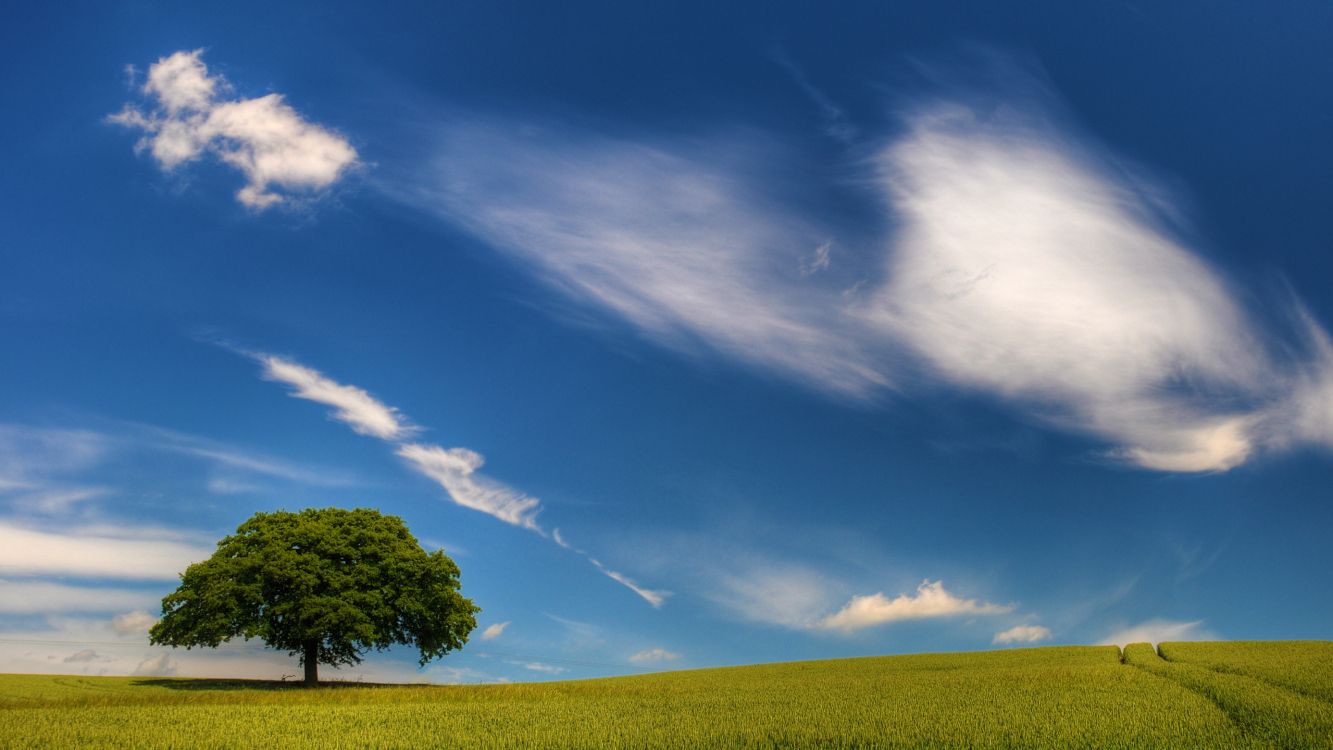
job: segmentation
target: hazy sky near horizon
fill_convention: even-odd
[[[15,6],[0,35],[8,116],[0,120],[0,352],[0,672],[283,676],[295,662],[249,643],[205,652],[148,648],[145,633],[181,569],[257,510],[368,506],[401,516],[425,546],[452,554],[482,615],[468,647],[420,671],[410,648],[373,655],[346,678],[449,681],[533,680],[808,658],[1134,640],[1328,638],[1333,617],[1333,243],[1333,10],[1326,5],[986,3],[716,4],[253,4],[211,8],[153,3]]]

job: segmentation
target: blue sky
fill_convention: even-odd
[[[1333,11],[1320,4],[1029,5],[903,4],[673,6],[492,4],[475,7],[232,4],[223,10],[131,2],[72,10],[34,3],[14,9],[0,34],[9,116],[0,121],[0,187],[0,670],[20,672],[278,676],[297,673],[293,660],[244,643],[209,652],[150,649],[143,635],[179,571],[256,510],[368,505],[403,517],[425,546],[454,555],[482,625],[464,650],[420,671],[410,649],[374,655],[344,678],[448,681],[547,679],[804,658],[1152,639],[1330,638],[1333,445],[1333,181]]]

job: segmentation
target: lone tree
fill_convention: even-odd
[[[419,647],[421,666],[462,646],[475,626],[479,608],[459,593],[459,567],[441,551],[426,553],[399,518],[368,509],[324,508],[289,512],[257,513],[220,542],[211,559],[188,566],[177,590],[163,599],[163,617],[150,631],[150,642],[157,645],[213,648],[235,637],[262,639],[269,646],[300,657],[307,687],[318,683],[318,664],[351,665],[359,663],[367,649],[383,650],[396,643]]]

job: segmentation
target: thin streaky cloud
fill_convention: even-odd
[[[655,607],[660,607],[671,592],[646,588],[624,574],[607,568],[582,550],[572,548],[558,531],[550,535],[538,524],[537,517],[543,509],[540,500],[479,472],[486,460],[480,453],[463,447],[446,448],[433,444],[401,442],[420,431],[397,409],[383,404],[361,388],[336,382],[316,370],[289,359],[227,346],[231,350],[262,363],[264,378],[291,386],[295,397],[316,401],[334,407],[333,417],[360,433],[376,437],[393,445],[396,453],[409,467],[439,484],[451,501],[460,506],[484,513],[508,524],[532,531],[586,558],[604,575],[629,589]]]
[[[648,589],[642,586],[624,574],[608,568],[596,559],[589,557],[589,561],[602,573],[613,580],[629,589],[649,603],[655,608],[660,608],[668,597],[673,593],[669,591]]]
[[[111,578],[127,580],[173,580],[191,563],[207,558],[213,550],[197,543],[194,536],[152,527],[75,528],[67,530],[35,528],[0,520],[0,575],[54,575]]]
[[[0,580],[0,614],[25,615],[73,612],[123,611],[127,609],[154,605],[160,596],[158,592],[127,589],[104,586],[76,586],[52,582],[14,580]]]
[[[397,447],[397,453],[416,471],[436,481],[446,492],[450,499],[458,505],[485,513],[506,523],[543,533],[535,518],[541,510],[540,500],[476,472],[485,462],[480,454],[465,448],[446,449],[436,445],[418,444],[404,444]]]
[[[391,441],[407,437],[418,432],[407,421],[397,408],[386,405],[361,388],[336,382],[318,371],[285,358],[272,355],[260,355],[264,378],[291,386],[293,397],[317,402],[333,407],[332,418],[346,424],[357,433]]]

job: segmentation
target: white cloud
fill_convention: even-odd
[[[286,359],[271,355],[261,355],[257,358],[263,366],[264,378],[292,386],[292,397],[310,400],[334,407],[333,418],[348,425],[357,433],[392,441],[416,432],[397,409],[383,404],[361,388],[337,383],[315,370]]]
[[[89,649],[83,649],[72,654],[62,659],[62,663],[87,663],[108,660],[108,657],[101,656],[95,650]]]
[[[629,657],[629,661],[636,664],[655,663],[678,660],[682,655],[660,647],[656,647],[637,652]]]
[[[487,641],[495,639],[501,636],[511,623],[508,621],[491,624],[484,629],[480,636],[480,640]]]
[[[851,281],[833,278],[826,283],[801,278],[799,270],[811,247],[819,247],[830,234],[799,218],[760,187],[768,155],[756,155],[753,138],[708,149],[693,143],[647,145],[562,132],[542,132],[530,123],[470,122],[460,116],[447,131],[441,155],[428,175],[409,175],[405,184],[385,184],[384,189],[460,225],[521,262],[525,268],[575,300],[614,312],[656,342],[690,352],[706,347],[754,365],[771,368],[840,393],[862,396],[888,382],[844,329],[848,323],[838,290]]]
[[[1149,642],[1155,645],[1162,642],[1183,641],[1217,640],[1219,636],[1204,628],[1202,620],[1190,621],[1172,621],[1161,619],[1153,619],[1135,625],[1118,628],[1101,641],[1098,645],[1114,645],[1123,646],[1133,643]]]
[[[484,458],[479,454],[465,448],[445,449],[434,445],[406,444],[398,447],[398,455],[407,460],[414,469],[439,483],[454,502],[461,506],[486,513],[510,524],[536,531],[541,531],[534,518],[541,511],[540,500],[475,472],[484,464]]]
[[[158,622],[158,618],[141,609],[121,614],[113,618],[111,622],[111,627],[119,636],[145,636],[150,628]]]
[[[63,575],[140,580],[173,580],[191,563],[208,557],[212,550],[179,533],[153,528],[113,527],[109,526],[73,528],[67,531],[47,531],[24,527],[0,519],[0,573],[30,575]]]
[[[221,75],[211,75],[202,60],[202,50],[179,51],[151,65],[142,92],[156,103],[145,112],[129,104],[109,121],[145,132],[138,147],[149,150],[162,168],[168,171],[209,153],[242,172],[249,182],[237,193],[238,201],[257,211],[288,199],[291,192],[320,190],[329,187],[357,163],[357,153],[344,138],[303,118],[276,93],[250,99],[221,100],[218,96],[232,88]]]
[[[831,259],[832,241],[826,241],[816,248],[812,258],[801,261],[800,272],[802,276],[809,276],[822,271],[826,270],[830,267]]]
[[[1014,605],[1000,605],[959,598],[946,590],[941,581],[930,582],[922,581],[914,595],[904,593],[890,600],[883,593],[855,596],[840,610],[820,620],[816,627],[824,629],[851,632],[874,626],[897,621],[968,615],[996,615],[1013,611]]]
[[[1048,639],[1052,636],[1050,630],[1044,626],[1034,625],[1018,625],[996,633],[993,639],[993,644],[1026,643],[1032,643]]]
[[[1171,195],[1108,151],[1059,127],[1052,102],[1025,94],[974,106],[944,99],[907,114],[903,133],[872,160],[892,219],[890,234],[878,249],[849,249],[832,268],[827,228],[767,192],[774,177],[756,164],[783,160],[728,139],[638,143],[456,116],[447,127],[439,159],[388,192],[454,222],[521,262],[523,268],[575,300],[611,312],[662,345],[693,352],[701,346],[836,394],[870,397],[888,386],[925,388],[941,382],[988,395],[1057,429],[1096,437],[1108,445],[1103,455],[1142,468],[1170,472],[1224,471],[1253,458],[1259,451],[1310,441],[1333,447],[1333,355],[1317,324],[1305,350],[1285,344],[1294,334],[1249,313],[1242,294],[1189,244]]]
[[[154,604],[162,594],[100,586],[74,586],[57,583],[11,580],[0,581],[0,614],[49,614],[61,612],[89,612],[122,610]]]
[[[12,507],[30,512],[51,515],[65,515],[87,501],[106,494],[107,489],[98,487],[81,487],[63,488],[52,487],[19,495],[10,500]]]
[[[627,576],[614,570],[609,569],[596,559],[589,557],[589,561],[602,573],[613,580],[628,588],[656,608],[660,608],[667,597],[671,596],[671,592],[667,591],[650,589],[643,587]]]
[[[1200,396],[1210,393],[1255,398],[1270,374],[1262,345],[1226,283],[1156,220],[1160,198],[1150,185],[1128,179],[1029,119],[1001,114],[983,116],[966,107],[939,107],[915,116],[908,134],[880,155],[881,173],[901,225],[885,267],[887,281],[865,313],[922,357],[936,373],[953,383],[1029,404],[1054,421],[1120,443],[1123,456],[1144,467],[1170,471],[1224,470],[1245,461],[1253,449],[1246,412]]]
[[[102,434],[87,430],[46,428],[23,425],[0,423],[0,490],[32,489],[51,477],[71,474],[86,470],[100,463],[110,451],[112,441]]]
[[[151,656],[141,661],[133,671],[131,675],[140,676],[169,676],[177,674],[178,668],[173,660],[170,652],[163,651],[155,656]]]
[[[535,519],[542,509],[539,499],[479,473],[486,460],[480,453],[463,447],[449,448],[429,444],[397,443],[396,452],[411,468],[437,482],[455,504],[485,513],[505,522],[547,536]],[[335,406],[334,417],[361,433],[370,435],[394,443],[418,432],[397,409],[384,405],[362,389],[332,381],[313,369],[290,360],[266,354],[241,351],[264,365],[264,377],[296,387],[295,396]],[[552,536],[555,543],[586,558],[603,574],[631,590],[655,607],[660,607],[670,592],[646,588],[620,572],[609,569],[583,551],[571,548],[557,529]]]
[[[762,560],[751,563],[722,560],[709,565],[705,573],[706,596],[725,610],[745,620],[797,629],[810,628],[836,601],[836,592],[840,587],[838,583],[806,567],[772,560]]]
[[[555,666],[540,662],[532,661],[509,661],[508,663],[520,666],[531,671],[553,675],[562,673],[566,671],[564,667]]]
[[[558,545],[567,549],[572,549],[571,545],[564,538],[559,528],[554,528],[552,532],[552,540]]]

